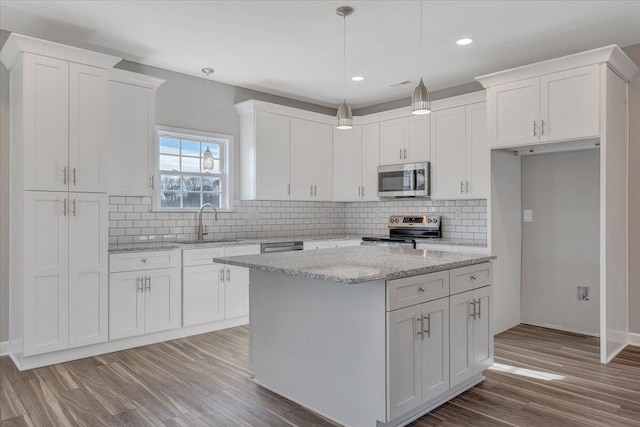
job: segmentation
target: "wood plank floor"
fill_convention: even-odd
[[[252,373],[248,360],[248,327],[240,327],[23,372],[18,372],[8,357],[0,357],[0,426],[313,426],[328,426],[332,424],[295,404],[257,386],[249,380]],[[416,421],[411,426],[640,426],[640,347],[629,347],[607,366],[598,364],[598,338],[521,325],[497,336],[495,340],[495,366],[488,371],[484,382]]]

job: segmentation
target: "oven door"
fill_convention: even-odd
[[[423,163],[403,164],[398,165],[382,166],[378,167],[378,196],[395,198],[400,197],[430,197],[430,184],[429,180],[430,172],[428,161]]]

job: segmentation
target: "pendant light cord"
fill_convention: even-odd
[[[421,0],[420,3],[420,69],[419,71],[420,73],[421,78],[423,74],[423,1]]]
[[[343,100],[346,100],[346,15],[347,14],[343,15]]]

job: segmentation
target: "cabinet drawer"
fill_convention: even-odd
[[[450,272],[451,288],[451,295],[457,294],[463,292],[489,285],[492,283],[492,266],[490,262],[478,264],[451,270]]]
[[[236,256],[251,255],[260,254],[261,250],[259,245],[244,245],[240,246],[232,246],[224,248],[224,257]]]
[[[448,270],[439,272],[387,281],[387,311],[395,310],[401,308],[449,296],[450,279]]]
[[[213,258],[217,258],[225,256],[225,251],[222,247],[220,248],[194,249],[186,249],[182,251],[182,257],[183,255],[182,264],[183,267],[192,266],[214,264]]]
[[[111,254],[110,259],[109,270],[111,273],[129,271],[154,269],[180,267],[180,250],[166,250],[168,251],[144,252]]]

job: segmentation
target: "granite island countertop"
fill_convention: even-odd
[[[395,279],[482,263],[496,259],[496,256],[451,252],[409,249],[396,247],[364,246],[342,247],[317,251],[302,251],[216,258],[215,262],[261,270],[347,284],[356,284],[375,281]]]
[[[256,245],[263,243],[271,243],[295,241],[304,241],[309,242],[313,241],[334,240],[361,240],[363,235],[342,234],[338,235],[308,236],[292,236],[265,238],[257,238],[214,240],[209,240],[201,242],[189,241],[143,241],[132,243],[109,244],[108,253],[137,252],[180,249],[194,249],[215,248],[229,246]],[[435,238],[416,238],[418,244],[423,243],[483,247],[487,247],[487,242],[481,240],[459,239]],[[390,237],[387,235],[366,235],[369,237]]]

